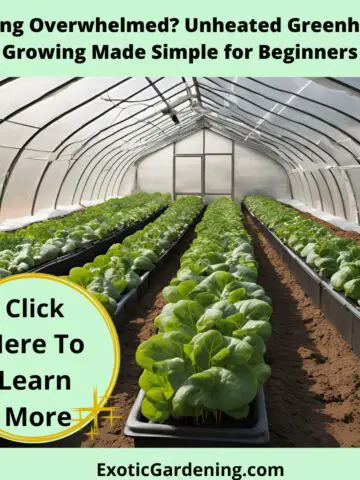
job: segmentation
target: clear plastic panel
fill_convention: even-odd
[[[148,192],[154,192],[159,191],[168,192],[172,192],[173,172],[173,146],[171,145],[158,151],[147,157],[138,164],[138,190]]]
[[[196,153],[201,154],[203,153],[203,132],[201,131],[193,135],[192,135],[187,138],[176,143],[176,147],[175,148],[176,154],[186,154],[190,153],[192,154]]]
[[[296,182],[295,181],[291,172],[288,172],[289,184],[290,182],[291,198],[293,199],[298,197],[297,186]]]
[[[248,78],[252,82],[248,84],[253,88],[259,88],[259,82],[264,83],[264,84],[272,87],[290,92],[295,93],[304,87],[308,80],[302,77],[257,77],[255,78]],[[241,77],[239,81],[242,81]]]
[[[91,149],[86,153],[77,158],[77,163],[72,172],[72,178],[77,177],[76,184],[76,189],[79,196],[83,190],[86,197],[89,193],[89,190],[93,189],[94,182],[96,182],[99,175],[102,171],[109,171],[112,166],[116,164],[117,158],[127,153],[124,143],[126,138],[136,138],[141,131],[138,127],[134,126],[132,128],[125,131],[122,135],[120,133],[118,138],[114,137],[113,141],[107,145],[102,143]],[[72,181],[69,176],[68,183]]]
[[[104,198],[108,198],[111,196],[118,196],[121,189],[123,179],[129,169],[132,168],[133,163],[137,155],[128,154],[119,159],[116,166],[117,167],[115,173],[110,175],[104,176],[102,183],[99,188],[100,196],[101,194]]]
[[[118,191],[120,197],[121,196],[129,195],[133,192],[135,188],[136,174],[136,166],[131,166],[133,167],[129,168],[127,172],[124,176],[119,193]]]
[[[294,195],[294,198],[305,204],[306,204],[306,197],[304,184],[304,180],[302,179],[297,171],[293,171],[293,178],[296,185],[296,195]],[[279,197],[282,198],[284,197]]]
[[[7,122],[5,122],[0,125],[0,145],[5,147],[22,148],[23,144],[37,131],[32,128]]]
[[[36,118],[36,124],[40,126],[44,125],[55,117],[75,107],[85,101],[100,93],[120,81],[122,78],[108,77],[86,77],[62,90],[57,94],[48,98],[43,101],[36,104],[20,113],[14,118],[17,122],[31,124]],[[126,82],[130,85],[130,81]]]
[[[174,140],[182,136],[187,137],[191,132],[198,131],[198,125],[193,121],[188,121],[187,123],[183,122],[181,127],[173,129],[172,135],[154,142],[151,146],[149,143],[149,148],[145,149],[143,148],[137,152],[133,152],[131,156],[126,160],[125,167],[119,165],[114,169],[109,172],[109,177],[111,177],[109,183],[109,191],[117,192],[120,186],[124,169],[128,168],[128,165],[135,161],[148,155],[157,150],[163,146],[167,146],[171,141],[171,137]],[[162,146],[161,141],[163,144]]]
[[[133,133],[126,137],[127,141],[122,147],[122,142],[115,147],[115,143],[110,150],[107,149],[99,155],[91,160],[91,169],[90,167],[90,162],[86,168],[88,170],[87,174],[83,176],[82,181],[86,183],[86,189],[89,190],[91,184],[98,183],[99,172],[103,170],[107,171],[106,177],[103,181],[110,182],[114,179],[115,183],[118,176],[119,171],[118,158],[119,158],[128,153],[135,155],[140,156],[141,152],[144,147],[139,140],[143,135],[153,139],[152,141],[156,144],[158,136],[158,129],[161,125],[161,130],[165,133],[170,134],[175,128],[172,122],[162,116],[158,116],[158,119],[150,124],[145,124],[140,127],[133,128]],[[151,141],[146,141],[149,146]],[[129,141],[134,144],[130,146]]]
[[[69,80],[71,78],[61,77],[24,77],[22,78],[17,78],[16,80],[6,84],[1,87],[0,117],[3,118],[42,96],[53,89],[60,86]],[[32,124],[37,125],[36,120],[36,116],[30,120]]]
[[[230,153],[231,155],[232,149],[232,141],[222,136],[218,135],[214,133],[209,130],[205,130],[205,153]]]
[[[333,211],[334,215],[341,217],[345,217],[346,213],[343,206],[342,195],[339,184],[336,178],[331,174],[329,170],[325,169],[320,169],[321,174],[329,189],[329,194],[331,202],[331,208]]]
[[[20,168],[16,169],[10,179],[9,183],[9,187],[6,191],[3,200],[3,210],[6,214],[6,218],[13,218],[25,216],[31,213],[31,208],[37,183],[41,176],[47,162],[39,161],[34,161],[30,159],[23,158],[21,161]]]
[[[272,160],[267,156],[259,154],[253,150],[241,145],[235,144],[235,162],[234,166],[235,182],[235,189],[234,193],[236,201],[241,201],[243,197],[249,194],[259,194],[268,195],[277,198],[290,198],[291,196],[288,176],[282,167]]]
[[[290,110],[292,116],[311,116],[313,122],[320,121],[324,131],[337,136],[333,137],[341,139],[344,130],[350,132],[358,129],[358,122],[344,115],[342,112],[346,103],[352,103],[355,111],[357,111],[360,104],[360,99],[352,101],[351,97],[345,98],[340,92],[341,102],[339,102],[340,112],[334,109],[335,105],[331,102],[334,97],[339,96],[339,93],[324,88],[316,84],[313,84],[311,80],[306,80],[303,86],[299,88],[296,92],[299,96],[290,96],[286,101],[286,93],[274,87],[267,87],[260,83],[256,83],[256,90],[251,90],[256,102],[259,103],[256,99],[258,94],[264,95],[264,97],[274,99],[280,103],[272,110],[281,114]],[[317,93],[315,96],[319,103],[315,103],[301,98],[303,95],[307,97],[309,90],[315,88]],[[244,85],[244,81],[242,79],[239,84]]]
[[[345,84],[346,85],[352,86],[360,90],[360,78],[356,77],[333,77],[337,80]],[[343,91],[343,87],[339,87],[341,91],[342,89]],[[323,79],[321,78],[319,79],[321,80]],[[314,79],[317,80],[319,80],[318,79]]]
[[[208,194],[231,193],[231,171],[232,155],[205,155],[205,192]]]
[[[87,127],[80,130],[77,134],[72,136],[71,141],[65,151],[76,148],[78,150],[81,142],[85,143],[84,148],[89,148],[89,145],[99,142],[112,142],[114,135],[121,133],[124,128],[128,126],[139,126],[139,122],[147,123],[146,117],[153,115],[159,116],[161,113],[156,113],[156,105],[163,104],[159,96],[153,93],[153,88],[149,85],[143,92],[130,95],[131,99],[127,100],[124,99],[123,103],[107,114],[94,121]],[[170,82],[164,86],[167,87],[164,94],[165,98],[169,97],[173,101],[184,92],[183,85],[175,82]],[[156,84],[157,88],[159,88],[159,84]],[[81,153],[81,148],[78,153]]]
[[[35,211],[37,211],[46,208],[54,208],[54,192],[56,192],[60,183],[60,182],[68,167],[68,163],[63,161],[52,162],[46,172],[42,183],[38,193],[35,205]],[[71,204],[68,201],[66,205]]]
[[[94,187],[93,198],[107,198],[110,196],[118,194],[118,188],[115,192],[111,187],[111,181],[114,180],[113,175],[109,176],[110,171],[110,167],[106,168],[108,169],[103,169],[99,175],[95,184],[94,183]],[[127,153],[125,154],[117,154],[115,157],[115,164],[119,170],[119,174],[124,173],[124,171],[126,160],[131,154]]]
[[[332,168],[328,173],[329,177],[331,175],[337,183],[339,192],[339,201],[336,202],[337,208],[340,210],[337,210],[337,216],[344,217],[347,219],[351,218],[351,205],[350,198],[348,190],[348,186],[346,182],[343,174],[345,173],[336,168]]]
[[[127,142],[132,141],[137,142],[142,132],[150,132],[154,131],[154,123],[137,122],[137,124],[132,124],[122,129],[118,128],[118,132],[105,142],[96,142],[86,148],[77,155],[70,173],[66,179],[66,184],[62,187],[65,189],[71,186],[75,191],[75,195],[74,200],[78,202],[83,197],[89,199],[94,199],[94,182],[98,182],[100,173],[105,170],[109,172],[112,166],[116,164],[117,158],[127,152]],[[158,119],[162,118],[158,115]]]
[[[54,203],[57,196],[58,196],[58,200],[57,205],[71,205],[72,203],[76,204],[76,201],[73,202],[73,196],[76,185],[75,174],[74,176],[70,175],[66,175],[68,169],[67,167],[63,177],[59,181],[55,188],[54,199]],[[60,189],[61,182],[63,182],[62,188]],[[63,180],[66,178],[66,181]]]
[[[261,107],[269,111],[276,105],[276,101],[270,100],[256,94],[256,91],[253,93],[241,88],[241,84],[236,85],[228,83],[225,79],[218,78],[214,79],[201,79],[199,83],[200,85],[204,85],[205,89],[215,92],[222,96],[227,98],[228,101],[237,102],[240,104],[244,102],[247,103],[255,101]]]
[[[190,157],[176,157],[175,166],[176,177],[175,178],[175,189],[177,193],[200,193],[202,189],[201,188],[201,156],[192,156]]]
[[[351,218],[349,218],[349,221],[354,221],[358,223],[359,225],[359,218],[360,214],[359,210],[360,200],[360,168],[356,168],[348,171],[349,175],[351,179],[351,182],[354,187],[354,192],[357,206],[353,205],[351,212]]]
[[[47,128],[45,129],[43,133],[37,136],[32,143],[32,147],[39,148],[52,149],[56,148],[60,141],[65,138],[78,128],[88,121],[111,108],[111,104],[108,103],[105,98],[99,97],[59,119]],[[106,126],[116,118],[116,115],[111,114],[110,119],[107,115],[103,120],[103,125]],[[93,123],[88,126],[88,133],[94,133],[99,129],[99,125]],[[121,95],[122,90],[117,88],[114,93],[119,92]]]
[[[10,148],[2,147],[0,145],[0,156],[1,160],[0,165],[0,182],[1,188],[2,188],[8,169],[17,153],[18,153],[18,149],[14,148]],[[2,214],[4,213],[4,209],[2,205],[0,210]]]
[[[100,196],[104,198],[108,198],[113,195],[118,196],[121,188],[123,179],[127,172],[132,166],[139,155],[136,151],[134,152],[128,152],[124,155],[120,156],[116,159],[116,164],[114,165],[112,171],[111,169],[102,177],[101,182],[98,182],[98,191]]]
[[[322,171],[318,170],[317,170],[313,172],[313,175],[316,179],[317,184],[318,184],[322,199],[322,210],[330,213],[333,214],[335,213],[335,208],[332,197],[330,188],[324,176]]]
[[[289,105],[314,116],[318,117],[322,120],[339,128],[353,134],[355,137],[360,138],[358,131],[359,123],[356,119],[360,119],[359,113],[360,101],[359,97],[348,95],[344,95],[344,92],[326,88],[319,84],[309,79],[303,79],[303,85],[293,92],[298,95],[289,98]],[[257,91],[273,98],[278,98],[282,103],[286,103],[282,97],[284,88],[281,78],[275,83],[266,88],[263,84],[270,83],[266,80],[257,79],[252,81],[257,87]],[[288,107],[282,105],[280,109]],[[350,115],[356,118],[350,118]]]
[[[360,120],[360,97],[343,87],[337,88],[326,88],[314,81],[304,93],[303,96],[312,100],[326,104],[341,111],[349,114]],[[343,115],[341,124],[345,119]]]
[[[323,202],[320,190],[319,191],[319,186],[312,172],[303,172],[299,171],[298,175],[301,180],[304,187],[304,192],[305,196],[304,203],[314,208],[321,209]]]
[[[295,199],[299,200],[300,196],[300,194],[297,181],[296,180],[294,172],[288,171],[289,180],[291,185],[292,198]],[[281,198],[280,196],[279,198]]]
[[[185,90],[184,85],[184,84],[180,79],[179,77],[164,77],[164,78],[160,80],[156,83],[156,87],[160,90],[159,91],[163,92],[175,86],[180,84],[181,85],[183,90]]]
[[[254,115],[253,120],[257,121],[263,117],[269,128],[273,128],[271,124],[276,124],[284,129],[290,127],[298,131],[305,137],[310,137],[314,143],[321,141],[329,147],[334,151],[333,155],[339,163],[343,163],[350,164],[354,162],[357,152],[357,146],[351,141],[347,141],[344,146],[344,135],[342,135],[333,127],[327,126],[324,122],[314,119],[310,116],[297,111],[291,108],[278,105],[271,114],[267,114],[258,101],[255,95],[252,100],[254,106],[249,103],[245,104],[238,99],[237,102],[239,106],[236,115],[247,115],[247,117]],[[216,95],[208,92],[202,93],[210,98],[216,99]],[[332,135],[340,143],[336,144],[333,139]],[[234,108],[230,109],[232,116],[234,113]],[[279,129],[275,129],[278,135]],[[286,115],[287,119],[282,117]]]

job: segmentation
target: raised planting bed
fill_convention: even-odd
[[[300,258],[276,236],[276,234],[270,230],[254,215],[250,211],[244,203],[243,207],[247,214],[249,214],[254,221],[259,227],[269,242],[285,263],[289,266],[289,270],[293,273],[295,277],[299,282],[306,293],[312,300],[315,306],[321,307],[322,279]]]
[[[170,205],[162,215],[142,229],[126,237],[122,243],[112,243],[109,249],[102,254],[91,258],[91,261],[77,266],[69,270],[64,278],[85,288],[101,302],[111,315],[118,330],[126,323],[128,314],[132,311],[137,299],[146,291],[149,280],[158,267],[165,261],[169,253],[188,231],[200,218],[205,207],[200,197],[181,197]]]
[[[252,213],[244,203],[243,208],[251,217],[274,248],[288,265],[290,270],[303,289],[305,293],[309,296],[313,303],[321,309],[328,320],[334,324],[346,342],[350,344],[356,354],[360,357],[360,309],[341,293],[337,292],[326,279],[322,278],[301,258],[281,241],[274,232],[271,231]]]
[[[147,218],[141,221],[114,232],[102,239],[88,244],[88,245],[73,253],[59,257],[49,262],[44,263],[28,270],[28,272],[46,273],[59,276],[64,275],[72,268],[90,261],[96,256],[105,253],[113,243],[119,243],[128,236],[139,230],[143,229],[147,224],[153,221],[165,211],[167,207],[161,207]]]
[[[116,311],[112,316],[115,326],[119,332],[128,322],[136,307],[137,300],[145,294],[149,286],[149,282],[159,268],[164,264],[171,253],[174,253],[185,235],[200,221],[205,211],[205,206],[195,218],[181,234],[177,239],[161,256],[156,264],[152,269],[141,276],[141,282],[139,286],[131,290],[122,296],[118,303]]]
[[[129,231],[124,227],[131,227],[148,217],[162,207],[167,207],[170,202],[170,195],[157,193],[153,194],[136,193],[127,197],[111,199],[102,204],[87,208],[59,219],[54,218],[30,225],[12,232],[0,232],[0,278],[31,271],[45,272],[59,274],[59,262],[64,261],[64,268],[72,262],[66,263],[68,259],[77,258],[78,253],[83,254],[94,246],[102,248],[108,239],[110,245],[122,230],[126,236]]]
[[[269,431],[263,389],[261,388],[256,397],[250,405],[250,413],[246,420],[235,421],[227,416],[218,426],[211,423],[206,423],[199,425],[195,425],[192,419],[184,419],[176,424],[161,424],[149,421],[141,414],[141,405],[145,395],[143,391],[139,393],[128,418],[124,431],[125,435],[133,437],[135,447],[220,447],[259,447],[269,445]]]
[[[134,438],[135,446],[205,447],[246,446],[266,446],[269,441],[269,430],[262,386],[271,374],[271,370],[264,360],[265,344],[271,334],[270,318],[272,313],[271,300],[257,282],[257,265],[249,235],[245,230],[239,205],[227,198],[221,198],[209,206],[202,220],[196,228],[196,236],[189,249],[182,255],[177,275],[161,293],[167,303],[154,321],[158,332],[139,345],[136,354],[136,362],[144,370],[139,379],[140,393],[127,421],[124,434]]]

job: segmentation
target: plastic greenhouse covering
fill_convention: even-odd
[[[335,78],[145,77],[73,78],[0,78],[0,175],[1,179],[0,206],[2,229],[13,228],[30,222],[34,219],[46,218],[135,191],[170,191],[173,195],[198,194],[210,200],[218,195],[228,195],[240,201],[247,193],[264,193],[339,223],[344,227],[359,224],[360,184],[360,80],[355,78]]]

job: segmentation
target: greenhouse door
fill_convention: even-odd
[[[180,195],[203,195],[204,191],[204,160],[203,155],[181,154],[177,155],[174,155],[173,182],[173,194],[174,198]]]

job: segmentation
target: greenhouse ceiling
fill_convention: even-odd
[[[64,191],[71,192],[71,204],[81,204],[86,186],[92,184],[90,201],[117,196],[128,169],[135,163],[161,148],[204,128],[208,128],[269,157],[286,169],[288,175],[297,175],[307,182],[314,181],[318,188],[327,188],[333,198],[335,190],[343,203],[350,203],[359,219],[360,191],[359,161],[360,157],[360,78],[342,78],[154,77],[94,77],[80,78],[30,77],[30,78],[0,78],[1,119],[0,132],[1,166],[0,212],[3,219],[14,216],[13,200],[21,196],[26,196],[27,211],[21,214],[33,214],[41,208],[56,208],[62,204]]]

